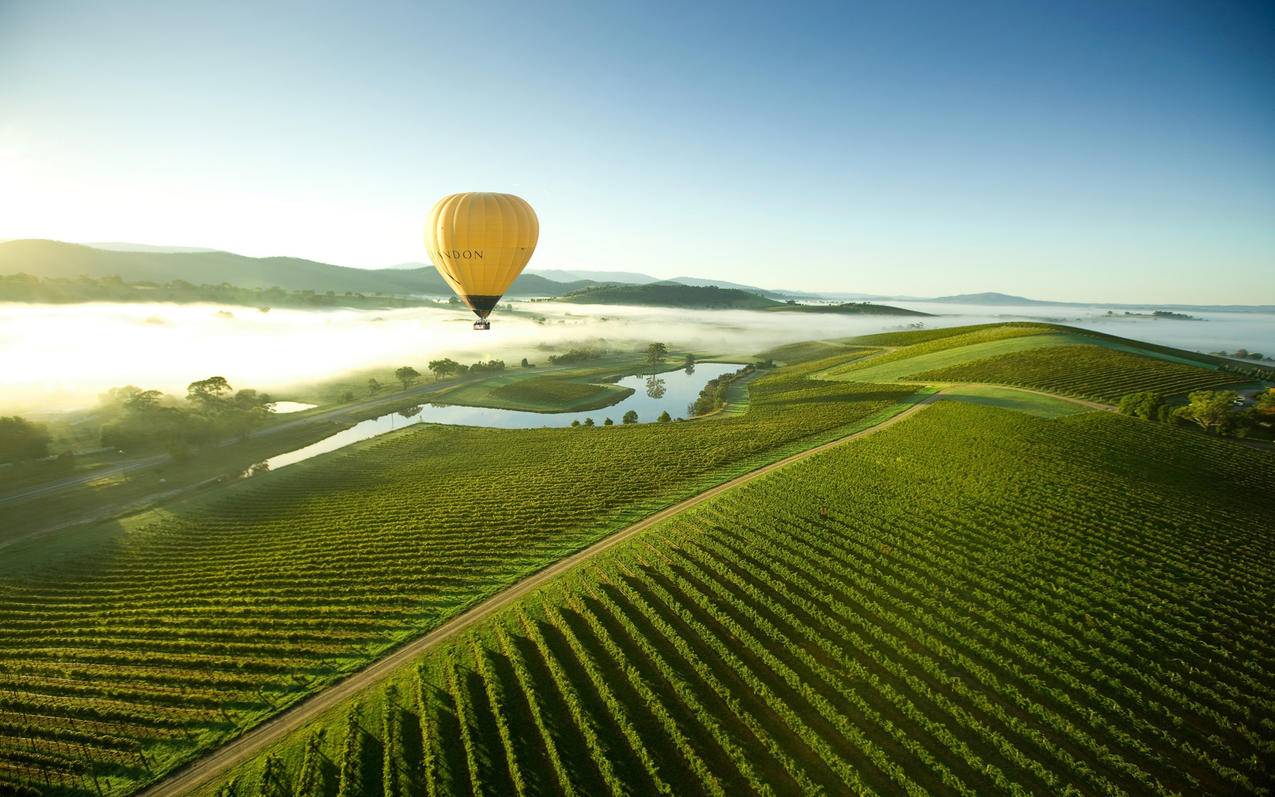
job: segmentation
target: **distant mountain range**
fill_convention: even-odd
[[[116,242],[76,244],[44,240],[0,241],[0,274],[25,273],[40,277],[118,277],[127,282],[166,282],[181,280],[194,284],[229,285],[244,288],[281,288],[292,291],[347,292],[437,296],[450,296],[450,289],[430,264],[413,262],[377,269],[353,268],[297,258],[281,257],[254,258],[212,249]],[[990,306],[1087,307],[1116,310],[1225,310],[1245,312],[1275,312],[1275,305],[1181,305],[1148,303],[1132,304],[1047,301],[995,292],[972,293],[931,298],[835,292],[815,293],[763,288],[728,281],[685,276],[663,281],[645,273],[574,269],[535,269],[524,272],[506,294],[513,297],[555,297],[602,285],[643,285],[665,283],[743,291],[776,301],[909,301]]]
[[[24,273],[39,277],[118,277],[127,282],[169,282],[179,280],[194,284],[229,285],[244,288],[282,288],[289,291],[344,292],[449,296],[451,290],[433,267],[368,269],[352,268],[296,258],[280,257],[254,258],[216,250],[191,252],[115,250],[44,240],[16,240],[0,243],[0,274]],[[558,282],[533,274],[522,274],[506,294],[512,296],[558,296],[597,284],[589,281]]]

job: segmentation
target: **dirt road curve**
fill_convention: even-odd
[[[234,766],[254,756],[348,697],[381,680],[426,651],[505,607],[535,588],[578,564],[607,550],[655,524],[722,493],[788,465],[892,426],[931,404],[940,394],[927,395],[910,407],[877,425],[785,458],[735,478],[658,512],[534,574],[450,620],[427,634],[412,641],[362,670],[302,701],[224,746],[180,769],[142,792],[139,797],[178,797],[199,788]]]

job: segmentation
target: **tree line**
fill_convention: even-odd
[[[113,389],[103,396],[103,404],[110,420],[101,427],[101,441],[103,446],[132,451],[162,448],[179,457],[186,455],[193,449],[234,437],[244,437],[267,420],[273,411],[273,397],[253,389],[235,390],[223,376],[214,376],[189,383],[184,400],[178,400],[158,390],[145,390],[132,385]]]

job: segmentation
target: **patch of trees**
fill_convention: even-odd
[[[245,437],[268,419],[273,410],[271,396],[252,389],[235,390],[224,377],[215,376],[189,384],[184,401],[179,401],[157,390],[144,390],[133,385],[113,389],[102,397],[106,412],[113,418],[101,428],[101,445],[128,451],[162,448],[179,457],[200,446],[218,443],[228,438]]]
[[[1122,413],[1147,420],[1171,424],[1184,423],[1196,425],[1208,433],[1245,437],[1252,435],[1270,436],[1270,430],[1275,427],[1275,388],[1258,396],[1252,406],[1246,406],[1237,392],[1228,390],[1203,390],[1191,392],[1186,405],[1170,406],[1158,392],[1148,391],[1129,394],[1120,399],[1118,410]]]
[[[450,376],[463,376],[467,374],[480,374],[501,372],[505,370],[506,366],[503,360],[480,361],[469,365],[459,363],[449,358],[444,358],[428,362],[428,368],[435,376],[435,381]]]
[[[468,371],[473,374],[499,372],[505,370],[505,363],[501,360],[492,359],[484,362],[482,361],[476,362],[469,366]]]
[[[49,455],[49,447],[50,437],[47,427],[18,416],[0,417],[0,462],[8,463],[21,462],[45,458]]]
[[[0,275],[0,301],[66,304],[92,301],[197,303],[206,302],[250,306],[266,311],[272,306],[299,308],[346,307],[376,308],[411,307],[437,304],[430,300],[346,291],[342,292],[290,291],[280,288],[248,288],[229,285],[194,284],[181,280],[165,282],[126,282],[115,276],[96,278],[84,276],[72,278],[42,278],[26,274]]]
[[[549,356],[547,362],[557,365],[571,364],[599,359],[606,355],[606,349],[602,348],[584,346],[586,347],[574,347],[563,353]]]
[[[693,417],[710,413],[722,406],[725,402],[725,393],[729,386],[736,381],[747,376],[755,371],[756,367],[752,364],[748,364],[736,372],[725,374],[708,381],[695,401],[688,406],[688,415]]]
[[[1244,348],[1239,348],[1233,352],[1229,352],[1222,351],[1214,352],[1214,355],[1219,356],[1258,361],[1268,361],[1271,359],[1262,353],[1256,352],[1251,352]]]

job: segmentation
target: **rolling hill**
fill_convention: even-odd
[[[118,277],[127,282],[168,282],[180,280],[195,284],[217,285],[225,283],[242,288],[278,288],[297,290],[398,294],[450,295],[451,291],[433,267],[410,269],[360,269],[289,257],[254,258],[221,251],[191,252],[110,251],[82,245],[45,240],[16,240],[0,243],[0,274],[23,273],[39,277]],[[523,274],[511,287],[508,296],[556,296],[594,285],[586,281],[561,283],[533,274]]]
[[[875,314],[924,316],[928,314],[889,306],[851,303],[835,305],[799,305],[778,301],[744,290],[732,288],[721,288],[713,285],[693,286],[675,282],[663,282],[644,285],[606,285],[588,288],[559,297],[559,301],[587,304],[624,305],[710,309],[741,309],[811,313]]]
[[[662,282],[643,285],[606,285],[582,290],[560,297],[559,301],[586,304],[602,304],[723,309],[766,309],[783,304],[740,289],[725,289],[712,286],[691,286],[670,282]]]

